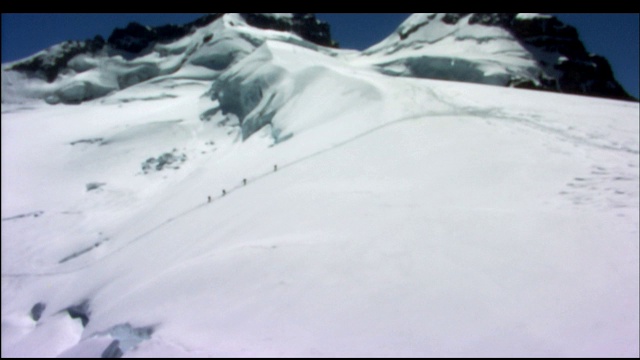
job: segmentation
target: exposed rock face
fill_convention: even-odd
[[[152,157],[148,159],[142,163],[142,169],[145,174],[153,170],[160,171],[166,168],[178,169],[181,163],[185,162],[187,158],[185,154],[178,155],[174,155],[175,149],[173,153],[168,152],[161,155],[156,158]]]
[[[89,304],[88,300],[84,300],[84,301],[78,304],[68,307],[66,310],[71,318],[80,318],[80,319],[84,328],[90,320],[90,314],[91,312],[89,308]]]
[[[67,66],[68,62],[74,57],[79,54],[86,53],[94,53],[102,49],[105,45],[105,41],[99,34],[92,39],[81,41],[67,41],[59,45],[61,50],[46,53],[32,57],[22,62],[13,65],[10,69],[19,71],[32,73],[47,80],[47,82],[53,82],[58,75],[61,69]]]
[[[125,29],[116,28],[108,39],[108,42],[113,48],[135,53],[139,52],[145,48],[151,43],[157,40],[157,32],[152,28],[147,27],[135,22],[128,24]]]
[[[38,321],[41,317],[47,305],[41,302],[37,302],[32,308],[30,312],[31,317],[34,321]]]
[[[119,340],[113,340],[106,349],[102,352],[101,357],[102,358],[121,358],[124,354],[122,350],[120,348],[120,344]]]
[[[109,37],[107,41],[112,48],[133,53],[137,53],[143,50],[155,42],[165,43],[174,41],[192,32],[194,28],[199,28],[207,25],[221,17],[223,13],[209,14],[189,23],[182,25],[176,25],[170,24],[157,27],[147,27],[135,22],[128,24],[125,29],[116,28]]]
[[[329,25],[325,22],[320,21],[316,19],[315,15],[308,13],[295,13],[290,17],[277,17],[266,14],[252,13],[242,13],[241,15],[249,25],[260,28],[292,32],[300,36],[304,39],[323,46],[334,47],[338,47],[338,43],[331,38]]]

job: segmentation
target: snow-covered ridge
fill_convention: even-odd
[[[550,15],[505,13],[432,13],[428,14],[414,14],[401,24],[396,31],[383,41],[364,51],[359,63],[372,66],[387,74],[431,78],[547,90],[628,100],[632,99],[614,78],[609,64],[603,57],[588,53],[581,42],[575,29]]]
[[[107,41],[98,36],[94,39],[85,41],[70,41],[52,47],[21,61],[3,65],[2,78],[2,102],[21,102],[30,99],[43,99],[49,103],[78,103],[100,97],[159,76],[169,75],[192,66],[200,66],[215,71],[208,74],[209,78],[244,55],[248,54],[267,38],[295,42],[302,46],[313,47],[320,45],[336,46],[335,41],[331,40],[328,25],[319,21],[311,14],[292,14],[288,16],[264,14],[211,14],[184,25],[167,25],[153,28],[133,23],[122,29],[115,29]],[[256,31],[258,27],[266,31]]]

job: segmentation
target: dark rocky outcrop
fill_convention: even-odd
[[[124,353],[123,352],[120,348],[119,340],[113,340],[106,349],[102,352],[101,357],[102,358],[118,358],[122,357]]]
[[[86,326],[89,321],[90,312],[88,299],[78,304],[70,306],[66,310],[71,318],[80,318],[83,326]]]
[[[186,154],[176,154],[177,149],[173,149],[173,152],[164,153],[156,158],[152,157],[143,162],[141,166],[144,175],[153,170],[158,171],[168,168],[175,169],[179,169],[181,163],[184,163],[187,159]]]
[[[38,321],[41,317],[47,305],[41,302],[37,302],[32,308],[30,312],[31,317],[34,321]]]
[[[130,23],[124,29],[116,28],[109,37],[107,41],[112,48],[133,53],[137,53],[143,50],[148,46],[157,42],[164,43],[168,43],[181,38],[190,33],[197,28],[203,27],[220,18],[224,13],[217,13],[215,14],[209,14],[195,20],[195,21],[182,25],[177,25],[171,24],[155,27],[144,26],[136,22]]]
[[[442,22],[452,25],[458,23],[460,19],[467,15],[469,13],[447,13],[442,17]],[[433,15],[432,18],[434,17]]]
[[[105,44],[105,40],[98,34],[95,38],[82,41],[67,41],[61,44],[59,51],[53,51],[33,57],[12,66],[9,70],[14,70],[31,73],[37,76],[47,80],[47,82],[53,82],[63,68],[64,69],[72,58],[79,54],[86,53],[94,53],[102,49]]]
[[[634,100],[622,87],[615,79],[609,63],[604,57],[590,53],[586,59],[569,59],[554,66],[561,74],[558,79],[558,87],[562,92],[578,94],[584,94],[602,97],[627,100]]]
[[[107,334],[114,339],[102,353],[101,358],[119,358],[142,342],[150,339],[154,331],[154,326],[133,327],[128,323],[126,323],[116,325],[104,332],[97,334],[100,335],[105,335]]]
[[[158,37],[153,28],[147,27],[135,22],[129,24],[124,29],[118,28],[115,29],[107,40],[109,45],[115,49],[121,50],[134,53],[137,53],[144,49],[152,43],[156,41]]]
[[[399,32],[399,37],[400,35],[401,40],[403,40],[423,26],[427,25],[428,23],[436,17],[436,14],[432,14],[427,16],[426,20],[420,23],[405,29],[401,29]],[[453,19],[450,19],[446,16],[450,14],[448,14],[443,18],[443,22],[448,23],[450,23],[450,21],[454,21]],[[455,22],[457,22],[456,18]]]
[[[242,13],[240,14],[249,25],[260,28],[292,32],[298,35],[304,39],[319,45],[331,47],[338,47],[338,43],[331,38],[329,24],[316,19],[315,15],[308,13],[294,13],[291,18],[276,17],[258,13]]]

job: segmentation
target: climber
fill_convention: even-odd
[[[277,165],[278,164],[274,165],[274,172],[277,171]]]
[[[226,192],[223,188],[222,192],[222,196],[225,196],[226,194]]]
[[[245,177],[243,180],[243,185],[245,185],[246,187],[247,181]]]
[[[208,203],[212,202],[211,201],[211,196],[208,196]]]

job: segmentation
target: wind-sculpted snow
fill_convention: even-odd
[[[289,112],[295,110],[302,118],[297,121],[297,125],[310,123],[314,121],[320,121],[328,115],[322,112],[308,113],[310,108],[300,110],[298,97],[303,89],[310,95],[301,102],[306,104],[314,96],[332,109],[326,109],[331,113],[342,111],[346,107],[350,107],[362,97],[367,98],[373,103],[379,96],[375,87],[361,80],[342,75],[341,71],[326,66],[324,62],[328,61],[334,65],[340,65],[340,61],[327,59],[326,55],[278,42],[268,41],[236,64],[220,74],[210,90],[212,100],[218,102],[214,107],[201,115],[201,119],[207,119],[219,109],[223,115],[232,115],[239,123],[244,141],[265,126],[271,125],[272,129],[271,133],[275,142],[281,141],[283,136],[288,137],[296,131],[288,123],[287,116],[278,116],[279,111]],[[294,65],[290,63],[292,53],[295,57],[296,52],[303,52],[310,56],[310,64]],[[331,87],[341,83],[343,92],[335,94],[325,94],[324,86]],[[348,67],[341,65],[342,71],[347,71]]]
[[[286,70],[269,62],[272,57],[267,47],[263,46],[245,58],[220,76],[211,88],[212,100],[217,100],[223,114],[233,113],[239,120],[242,130],[243,139],[247,138],[264,126],[270,123],[276,109],[282,105],[282,100],[278,103],[273,103],[279,83],[286,75]]]

